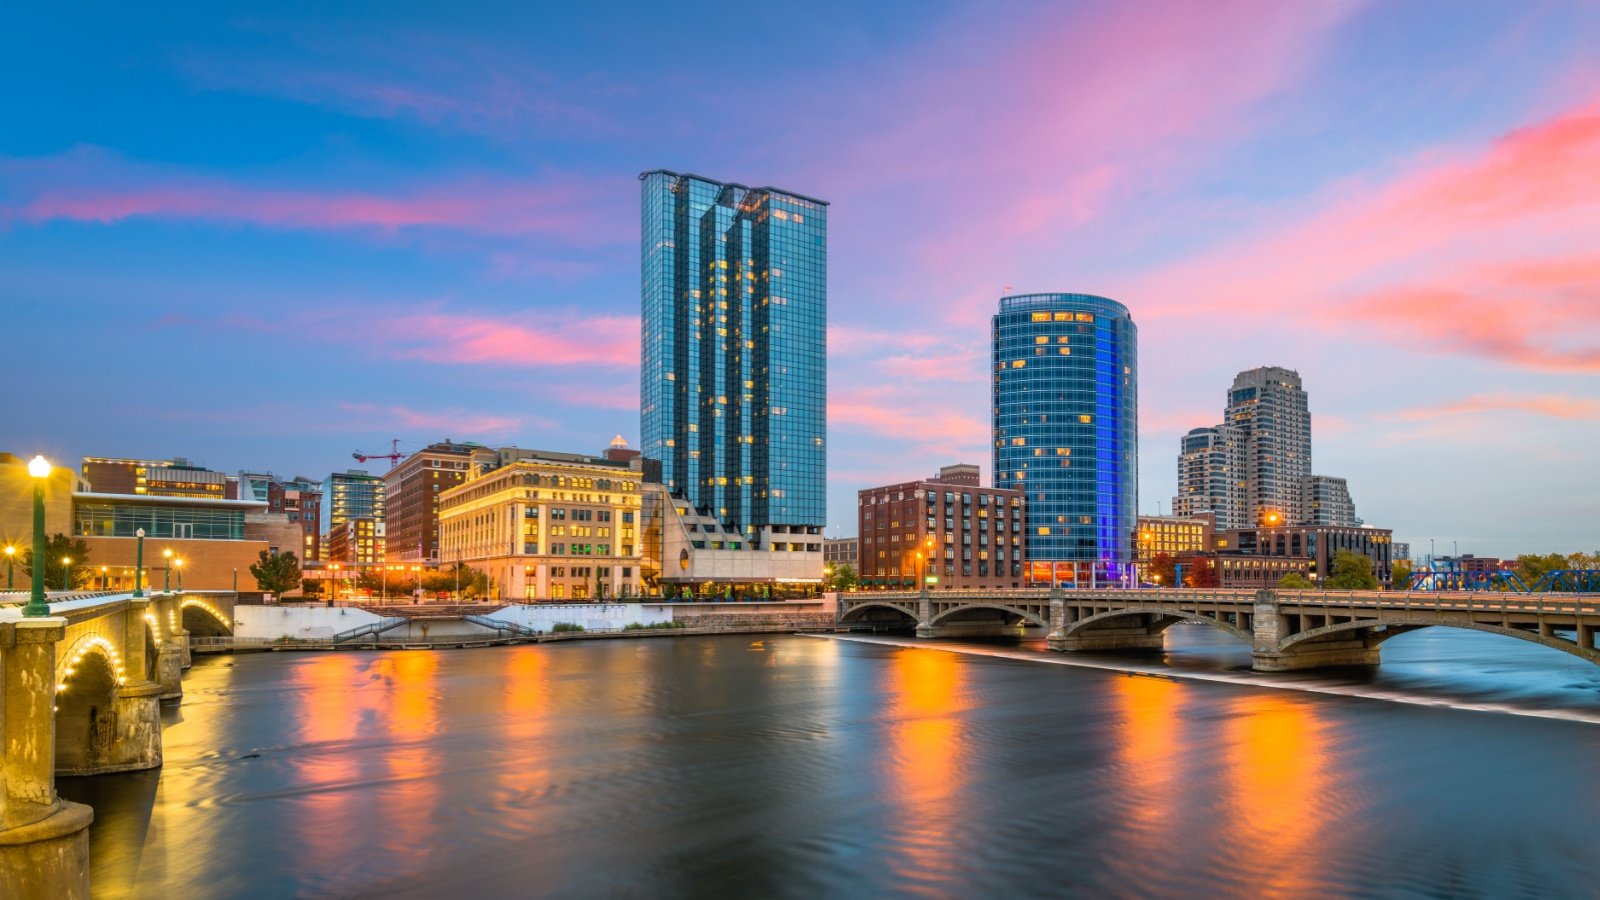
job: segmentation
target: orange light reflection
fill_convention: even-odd
[[[1312,704],[1284,698],[1255,696],[1238,700],[1228,724],[1227,745],[1228,783],[1231,793],[1227,819],[1238,831],[1237,838],[1226,843],[1242,849],[1235,861],[1256,897],[1298,897],[1324,893],[1310,874],[1318,870],[1314,860],[1321,850],[1323,825],[1331,818],[1327,807],[1334,801],[1327,773],[1324,728]]]
[[[891,657],[888,687],[892,705],[888,711],[889,776],[899,808],[893,833],[895,845],[886,862],[910,883],[936,887],[947,884],[960,863],[949,850],[960,816],[952,804],[964,788],[962,713],[963,669],[957,655],[929,650],[902,650]]]

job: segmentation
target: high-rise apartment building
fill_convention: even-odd
[[[1311,420],[1307,395],[1297,372],[1279,367],[1262,367],[1238,373],[1229,391],[1224,423],[1237,429],[1244,443],[1245,491],[1245,515],[1250,521],[1232,527],[1245,527],[1259,523],[1298,523],[1307,520],[1301,482],[1312,475]]]
[[[1240,431],[1228,424],[1193,429],[1184,436],[1178,466],[1178,492],[1171,503],[1173,516],[1188,517],[1210,512],[1214,517],[1217,529],[1224,530],[1248,524],[1244,443]]]
[[[289,522],[300,527],[302,534],[301,547],[294,548],[297,556],[305,563],[322,559],[321,530],[320,526],[323,491],[323,484],[301,476],[290,479],[282,479],[269,472],[253,472],[241,471],[237,477],[238,490],[241,499],[265,502],[270,513],[283,513]]]
[[[1308,396],[1296,371],[1277,367],[1262,367],[1238,373],[1229,391],[1224,424],[1191,430],[1183,439],[1178,464],[1178,493],[1173,500],[1174,515],[1215,514],[1217,532],[1261,526],[1320,525],[1351,527],[1359,524],[1345,479],[1312,474],[1312,438]]]
[[[667,501],[658,512],[698,526],[714,519],[719,551],[761,554],[762,564],[819,581],[822,573],[821,533],[825,523],[826,333],[826,202],[769,187],[754,188],[663,170],[642,173],[642,312],[641,441],[645,480],[661,484]],[[733,568],[760,582],[779,577],[741,563]],[[700,581],[673,562],[667,574]]]
[[[993,323],[993,465],[995,487],[1019,490],[1027,496],[1026,554],[1031,582],[1117,582],[1129,575],[1137,506],[1137,329],[1125,306],[1115,301],[1085,294],[1029,294],[1002,298]]]
[[[473,466],[494,461],[495,451],[475,443],[459,443],[448,440],[429,445],[404,459],[382,477],[385,488],[386,553],[389,560],[434,565],[439,562],[439,518],[440,494],[464,482]]]
[[[1360,525],[1346,479],[1331,476],[1311,475],[1302,480],[1301,497],[1302,523],[1310,525],[1324,525],[1354,527]]]
[[[352,519],[369,519],[376,523],[385,521],[386,503],[386,487],[383,479],[364,470],[348,470],[342,473],[332,473],[323,483],[324,532],[330,534],[339,526]]]

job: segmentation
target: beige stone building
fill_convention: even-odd
[[[465,483],[439,494],[440,563],[444,568],[461,561],[489,576],[492,595],[508,601],[581,600],[627,597],[640,595],[641,473],[628,462],[587,455],[507,448],[496,451],[494,462],[472,470]]]

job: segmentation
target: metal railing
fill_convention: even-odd
[[[527,637],[537,636],[540,632],[530,627],[482,615],[467,614],[460,616],[462,620],[501,632]]]
[[[340,643],[357,638],[370,635],[376,635],[406,624],[411,620],[404,617],[388,617],[372,623],[335,634],[332,639],[334,643]]]

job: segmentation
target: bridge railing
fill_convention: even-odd
[[[1492,591],[1438,592],[1288,590],[1274,589],[1279,605],[1352,608],[1357,607],[1414,610],[1469,610],[1600,615],[1600,595],[1572,593],[1513,593]],[[1065,603],[1112,600],[1163,605],[1221,603],[1232,604],[1253,603],[1257,592],[1253,590],[1166,589],[1064,590]],[[999,604],[1018,602],[1038,603],[1049,599],[1049,588],[1026,589],[929,591],[927,596],[934,602],[973,602]],[[904,603],[920,601],[921,591],[840,593],[839,600],[842,606],[876,602]]]

